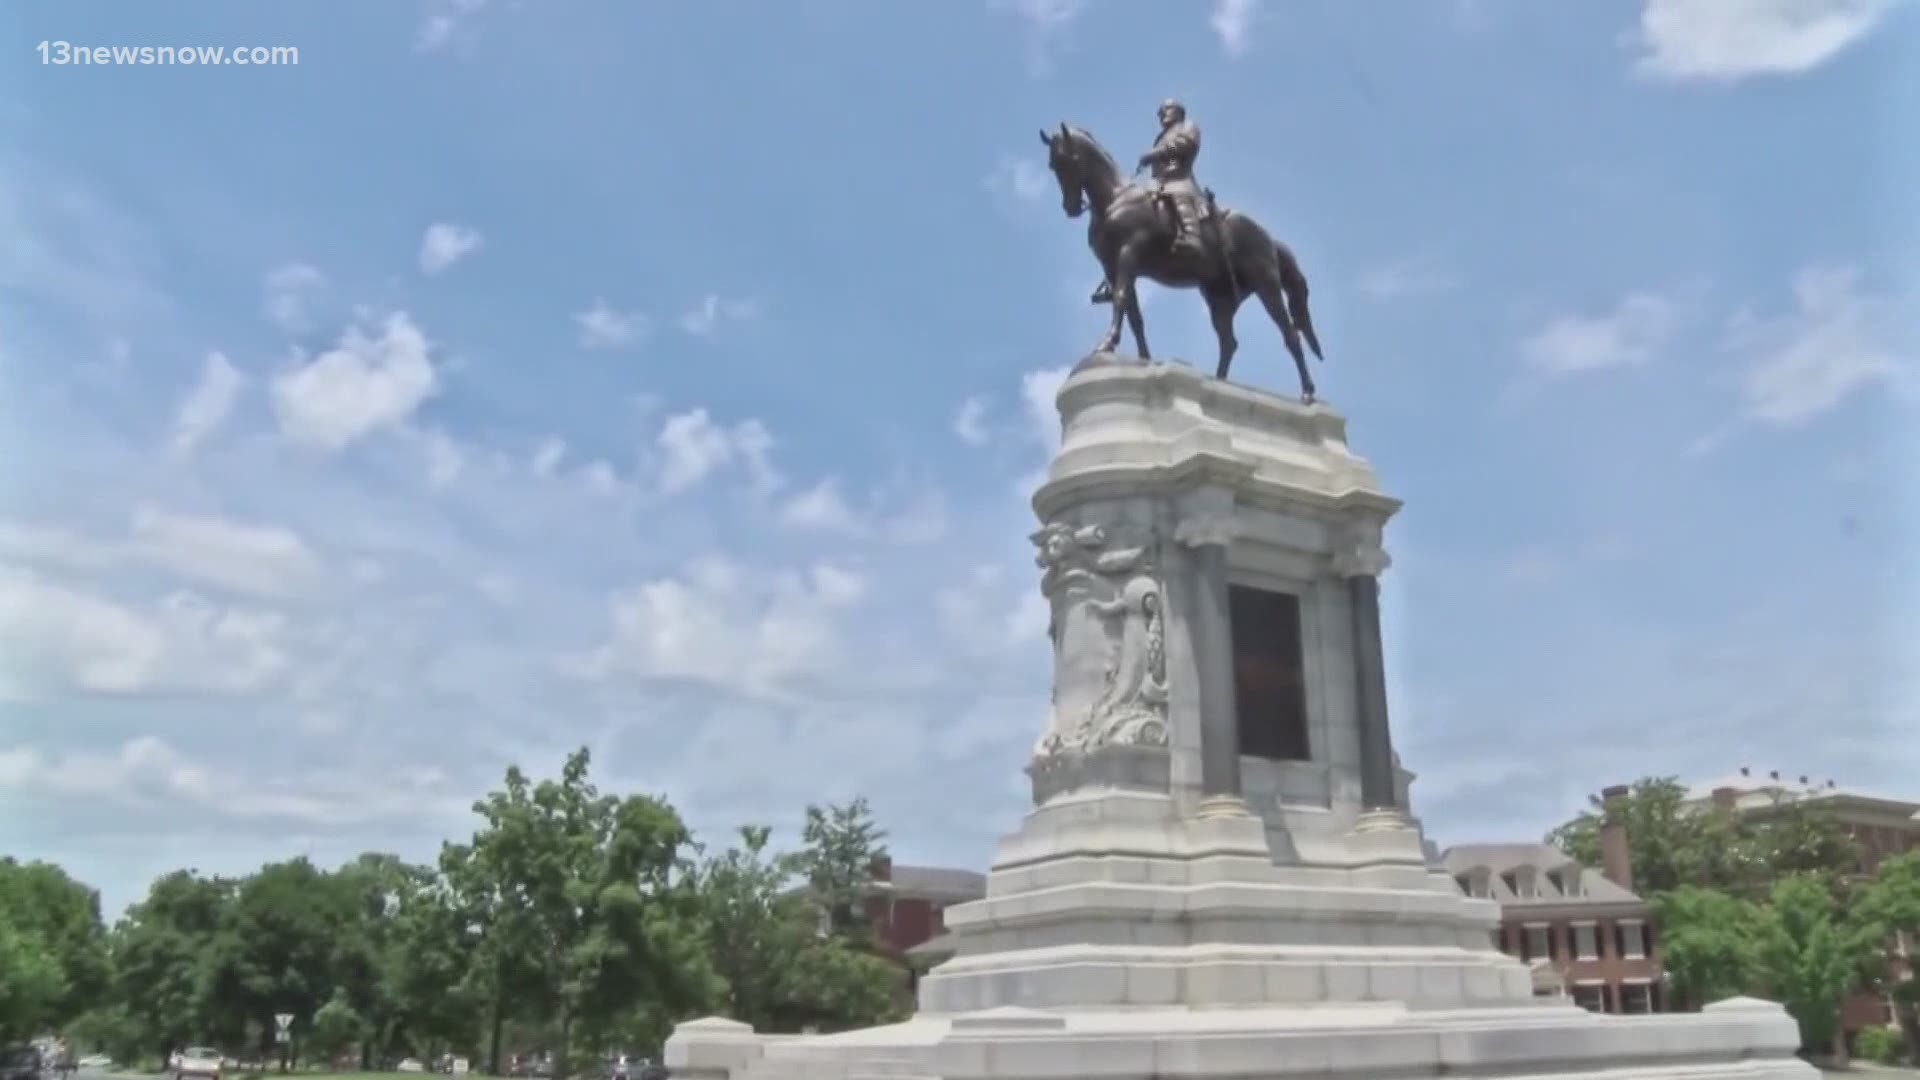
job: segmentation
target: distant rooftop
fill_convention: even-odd
[[[1878,804],[1889,809],[1905,808],[1911,817],[1920,820],[1920,800],[1892,796],[1839,785],[1835,780],[1808,774],[1743,766],[1738,772],[1690,787],[1686,795],[1690,801],[1709,802],[1716,790],[1729,789],[1735,792],[1735,806],[1739,809],[1759,808],[1785,801],[1845,801]]]
[[[1606,878],[1598,869],[1584,867],[1560,849],[1544,843],[1511,843],[1507,844],[1463,844],[1448,848],[1441,856],[1442,866],[1457,879],[1467,879],[1469,894],[1496,901],[1506,907],[1639,903],[1641,897]],[[1484,875],[1485,892],[1474,887],[1474,879]]]
[[[891,891],[898,895],[948,902],[962,902],[983,898],[986,892],[986,876],[980,872],[954,868],[892,864],[890,876]]]

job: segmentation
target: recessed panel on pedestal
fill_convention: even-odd
[[[1300,597],[1290,593],[1236,585],[1229,588],[1229,608],[1234,657],[1239,749],[1242,755],[1278,760],[1310,760],[1310,751]]]

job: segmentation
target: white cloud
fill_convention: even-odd
[[[648,334],[650,327],[648,318],[639,311],[617,311],[608,306],[604,299],[597,298],[591,307],[573,316],[579,330],[579,343],[585,349],[615,349],[628,347],[642,340]]]
[[[1209,22],[1228,57],[1236,57],[1244,53],[1250,43],[1251,29],[1259,14],[1259,0],[1216,0]]]
[[[327,282],[321,271],[307,264],[295,262],[280,266],[267,274],[264,283],[264,313],[273,324],[288,332],[297,333],[310,329],[312,324],[308,304]]]
[[[1651,294],[1637,293],[1626,296],[1612,312],[1601,316],[1564,315],[1553,320],[1521,344],[1523,356],[1529,365],[1548,374],[1566,374],[1639,364],[1648,361],[1668,337],[1679,321],[1679,309],[1673,302]]]
[[[551,476],[558,467],[566,451],[566,441],[556,436],[548,436],[542,440],[535,450],[529,463],[532,470],[536,475],[544,477]]]
[[[856,534],[863,532],[866,524],[861,514],[848,505],[841,493],[837,479],[829,477],[789,498],[781,509],[781,519],[784,524],[797,528]]]
[[[188,515],[143,507],[134,512],[130,534],[131,550],[145,562],[172,571],[184,577],[237,592],[264,597],[287,597],[314,586],[322,574],[321,560],[297,533],[278,526],[248,524],[219,517]]]
[[[458,33],[468,26],[470,18],[484,6],[486,0],[436,0],[417,28],[414,45],[415,50],[421,52],[441,51],[455,41]]]
[[[769,462],[772,438],[760,421],[751,419],[729,427],[716,424],[704,407],[667,417],[654,442],[659,453],[658,484],[663,493],[672,495],[694,488],[718,470],[737,462],[745,466],[757,489],[768,490],[777,485],[778,479]]]
[[[940,626],[954,643],[974,657],[991,657],[1005,654],[1011,650],[1037,647],[1051,618],[1045,598],[1040,594],[1036,582],[1011,582],[1003,567],[989,564],[974,567],[963,582],[939,590],[935,595],[935,609]]]
[[[1045,481],[1052,458],[1060,448],[1062,435],[1061,424],[1056,398],[1071,369],[1067,366],[1026,372],[1022,378],[1021,399],[1027,424],[1027,434],[1044,450],[1044,457],[1033,470],[1020,476],[1015,482],[1014,489],[1019,499],[1028,500]]]
[[[722,322],[740,322],[755,318],[758,313],[758,306],[750,300],[734,300],[724,299],[716,294],[708,294],[697,304],[681,316],[681,326],[687,333],[697,336],[711,336]]]
[[[974,396],[964,400],[955,415],[952,426],[955,434],[963,442],[971,446],[984,446],[990,439],[990,433],[986,426],[987,401],[982,397]]]
[[[358,327],[349,327],[333,349],[273,380],[271,399],[282,433],[294,442],[334,452],[380,429],[400,426],[438,387],[437,375],[429,355],[430,344],[404,311],[387,316],[375,337]]]
[[[1011,13],[1027,25],[1030,70],[1036,75],[1046,74],[1051,68],[1051,49],[1065,32],[1087,9],[1087,0],[990,0],[993,9]]]
[[[485,573],[475,583],[476,589],[489,600],[504,607],[510,605],[518,593],[513,579],[498,571]]]
[[[1012,202],[1032,204],[1044,202],[1051,192],[1058,193],[1057,183],[1048,168],[1027,158],[1008,155],[1002,157],[982,182],[987,190],[998,198]]]
[[[469,226],[447,223],[434,223],[429,226],[423,235],[418,255],[419,267],[422,273],[431,276],[439,274],[482,246],[483,238],[479,231]]]
[[[206,357],[199,380],[177,409],[170,446],[173,452],[180,455],[188,454],[208,436],[220,427],[230,413],[244,384],[244,378],[222,353],[214,352]]]
[[[1704,80],[1729,82],[1752,76],[1798,74],[1825,63],[1872,31],[1893,7],[1891,0],[1645,0],[1637,30],[1628,41],[1640,52],[1635,69],[1644,75],[1672,80]]]
[[[311,590],[321,579],[325,565],[299,534],[280,526],[252,524],[221,517],[170,512],[144,506],[134,510],[126,536],[102,540],[61,528],[0,522],[0,556],[37,566],[92,573],[128,566],[158,569],[186,580],[254,597],[286,598]]]
[[[445,487],[458,478],[465,465],[465,455],[459,444],[444,432],[436,430],[423,435],[429,483],[434,487]]]
[[[692,560],[679,575],[651,580],[614,593],[609,599],[611,631],[607,642],[566,666],[575,674],[597,680],[625,677],[647,680],[684,680],[747,696],[785,697],[796,685],[830,674],[840,661],[840,632],[833,615],[865,595],[866,581],[851,571],[821,563],[800,574],[758,575],[716,554]]]
[[[29,700],[64,691],[114,695],[161,693],[243,694],[258,691],[285,671],[289,662],[281,644],[285,621],[275,613],[216,607],[191,592],[173,592],[151,609],[142,610],[15,568],[0,567],[0,700]]]
[[[1750,358],[1741,387],[1743,417],[1751,421],[1774,426],[1796,426],[1832,410],[1860,392],[1897,380],[1904,368],[1890,341],[1897,313],[1889,310],[1885,301],[1859,292],[1857,272],[1853,268],[1811,267],[1800,271],[1793,283],[1794,311],[1766,318],[1742,311],[1729,324],[1727,346]]]
[[[1439,261],[1429,256],[1414,256],[1370,269],[1361,275],[1358,284],[1362,292],[1375,299],[1388,300],[1409,296],[1441,292],[1455,287],[1456,279]]]
[[[268,819],[331,827],[386,821],[415,821],[421,817],[454,818],[466,815],[472,799],[452,792],[444,774],[435,769],[412,769],[392,775],[316,771],[305,775],[257,775],[187,753],[156,735],[132,737],[110,751],[81,750],[47,753],[26,745],[0,750],[0,792],[20,792],[41,800],[51,797],[76,798],[146,814],[191,809],[227,819]],[[323,713],[300,721],[311,733],[337,729],[335,720]]]
[[[1056,368],[1037,370],[1026,373],[1022,378],[1022,400],[1030,426],[1030,432],[1050,456],[1059,449],[1062,435],[1060,415],[1055,401],[1071,370],[1067,365]]]

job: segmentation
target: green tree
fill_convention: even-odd
[[[1764,902],[1776,881],[1789,874],[1820,874],[1842,899],[1851,876],[1860,868],[1860,850],[1845,828],[1817,804],[1783,795],[1771,805],[1739,812],[1687,800],[1688,790],[1674,777],[1646,777],[1633,783],[1620,809],[1627,835],[1636,891],[1649,898],[1691,884]],[[1605,812],[1599,797],[1592,797],[1590,808],[1550,832],[1546,840],[1588,866],[1601,866],[1600,831]]]
[[[847,805],[808,806],[802,835],[804,846],[795,864],[807,882],[815,901],[827,911],[829,928],[836,936],[864,938],[869,930],[865,905],[875,862],[887,856],[883,842],[886,835],[873,820],[867,801],[858,797]]]
[[[521,942],[506,960],[533,1016],[553,1024],[555,1075],[566,1075],[575,1029],[604,1033],[639,1002],[653,1002],[667,1015],[704,1006],[715,997],[718,986],[704,955],[688,857],[692,837],[672,807],[651,797],[601,795],[587,779],[589,756],[584,748],[569,756],[559,779],[532,784],[517,767],[508,769],[504,786],[475,805],[485,823],[471,843],[468,889],[497,899],[506,929]]]
[[[1678,998],[1694,1008],[1751,991],[1758,973],[1757,939],[1762,920],[1761,910],[1750,902],[1712,889],[1685,886],[1655,895],[1652,902],[1662,932],[1661,959]]]
[[[116,985],[113,996],[137,1035],[142,1052],[163,1058],[170,1050],[209,1037],[209,1007],[202,976],[215,936],[225,920],[235,892],[234,881],[202,877],[182,869],[153,881],[145,898],[131,907],[110,936]],[[130,1063],[133,1055],[115,1054]]]
[[[344,988],[337,988],[330,1000],[314,1013],[308,1044],[313,1053],[330,1063],[365,1039],[369,1032],[369,1024],[350,1003]]]
[[[1762,981],[1773,997],[1780,1001],[1799,1024],[1804,1048],[1823,1051],[1832,1044],[1838,1025],[1840,1001],[1855,984],[1862,954],[1874,946],[1871,938],[1836,918],[1830,886],[1818,876],[1801,874],[1783,878],[1775,886],[1759,930],[1757,955]]]
[[[358,925],[354,898],[337,877],[315,868],[305,857],[268,865],[240,883],[211,943],[202,972],[202,987],[209,1010],[210,1035],[224,1044],[234,1045],[251,1036],[257,1039],[263,1056],[272,1054],[276,1013],[293,1014],[295,1040],[305,1033],[316,1011],[328,1001],[339,982],[342,942],[351,943]]]
[[[35,931],[16,926],[11,912],[0,911],[0,1043],[24,1039],[40,1034],[57,1016],[68,993],[68,987],[53,953]]]
[[[1883,944],[1904,936],[1911,949],[1920,948],[1920,851],[1911,851],[1880,862],[1875,878],[1859,891],[1851,908],[1851,916],[1862,934]],[[1903,978],[1891,978],[1887,990],[1895,1006],[1898,1023],[1910,1059],[1920,1061],[1920,971],[1910,967]]]
[[[436,877],[431,869],[410,864],[391,854],[365,853],[336,871],[334,876],[350,902],[353,922],[350,931],[339,940],[333,965],[339,985],[347,994],[347,1002],[365,1023],[365,1033],[360,1040],[362,1068],[372,1068],[376,1057],[390,1055],[396,1043],[406,1038],[411,1016],[399,996],[398,981],[406,977],[400,966],[403,927],[410,908],[428,894]]]
[[[0,920],[6,921],[27,940],[37,942],[47,962],[52,963],[61,989],[48,1005],[44,1023],[57,1028],[104,1002],[112,984],[107,934],[100,915],[98,893],[70,877],[60,866],[44,862],[22,863],[10,858],[0,858]]]
[[[835,934],[822,934],[816,907],[805,893],[791,887],[797,874],[806,864],[804,856],[770,854],[767,849],[770,831],[762,825],[740,829],[740,844],[703,863],[700,883],[710,957],[726,988],[722,1009],[729,1016],[770,1032],[793,1032],[810,1025],[826,1030],[872,1025],[901,1017],[905,972],[897,964]]]
[[[1741,822],[1723,810],[1685,806],[1687,790],[1675,777],[1647,777],[1634,782],[1622,805],[1622,822],[1626,829],[1636,891],[1649,897],[1688,884],[1741,892],[1751,884],[1752,873],[1740,844]],[[1597,795],[1589,809],[1552,831],[1545,839],[1587,866],[1601,866],[1600,833],[1604,810]]]
[[[385,991],[400,1018],[399,1030],[382,1052],[391,1054],[398,1045],[411,1045],[418,1056],[429,1057],[451,1048],[471,1057],[476,1048],[477,1020],[490,1003],[474,977],[477,956],[483,952],[477,925],[460,906],[459,898],[444,876],[433,875],[408,897],[394,917],[391,946],[386,960]]]

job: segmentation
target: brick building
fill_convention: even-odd
[[[915,949],[945,935],[943,913],[949,906],[983,898],[986,886],[985,875],[971,870],[894,864],[884,858],[875,861],[872,873],[872,884],[866,900],[866,915],[878,938],[900,956],[926,956],[928,951]]]
[[[1787,776],[1773,769],[1762,775],[1752,767],[1741,767],[1738,773],[1689,788],[1689,801],[1693,806],[1718,808],[1755,820],[1793,808],[1816,810],[1843,826],[1859,847],[1861,858],[1856,872],[1863,877],[1872,876],[1886,857],[1920,849],[1920,802],[1844,788],[1831,779],[1815,780],[1804,774]],[[1849,1040],[1864,1027],[1894,1023],[1892,1004],[1882,995],[1864,992],[1852,995],[1843,1003],[1841,1025]],[[1909,970],[1913,942],[1898,940],[1889,943],[1891,965],[1898,974]]]
[[[1633,891],[1624,827],[1609,821],[1602,833],[1604,870],[1584,866],[1554,846],[1536,843],[1459,845],[1445,850],[1440,861],[1467,895],[1497,901],[1503,911],[1495,946],[1533,967],[1535,994],[1543,996],[1565,994],[1587,1009],[1612,1013],[1660,1012],[1668,1007],[1658,954],[1657,932],[1649,905]],[[1625,794],[1626,788],[1609,788],[1608,800]]]

